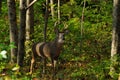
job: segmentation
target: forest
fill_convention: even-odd
[[[0,80],[120,80],[120,54],[119,56],[120,50],[120,30],[120,25],[119,21],[120,11],[120,0],[0,0]],[[33,64],[34,62],[35,60],[35,64]]]

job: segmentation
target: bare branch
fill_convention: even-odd
[[[32,6],[36,1],[37,3],[37,0],[33,0],[26,8],[26,10]]]

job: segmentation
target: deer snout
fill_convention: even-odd
[[[63,39],[59,39],[58,42],[60,43],[64,43],[64,40]]]

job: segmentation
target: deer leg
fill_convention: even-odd
[[[33,67],[35,60],[33,57],[31,61],[30,73],[31,75],[32,73]]]
[[[55,76],[55,71],[56,63],[57,61],[52,59],[52,62],[53,72]]]
[[[57,61],[55,59],[53,63],[54,63],[54,73],[55,71]]]
[[[43,58],[43,73],[45,73],[46,65],[46,58]]]

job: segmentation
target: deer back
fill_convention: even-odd
[[[57,58],[59,55],[62,48],[62,46],[64,42],[65,38],[64,39],[64,34],[68,32],[66,29],[64,32],[59,32],[59,30],[58,29],[54,30],[56,31],[56,37],[54,41],[49,42],[45,42],[37,43],[33,45],[33,50],[34,56],[38,55],[38,56],[52,58]]]
[[[57,58],[59,55],[62,48],[62,44],[58,44],[58,43],[53,41],[53,42],[46,43],[43,48],[43,52],[46,57],[55,58]]]

